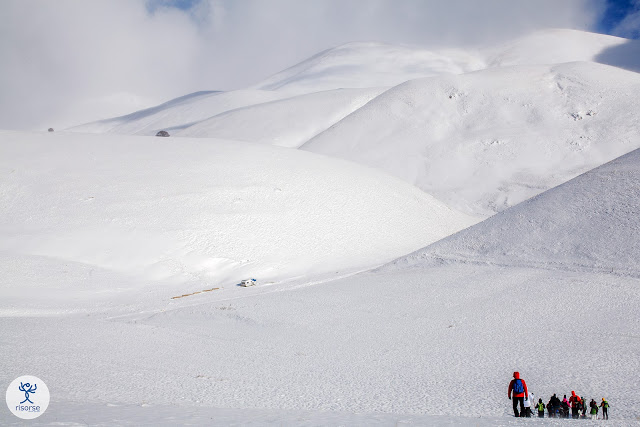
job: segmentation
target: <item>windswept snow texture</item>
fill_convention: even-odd
[[[640,278],[640,149],[630,153],[488,219],[483,222],[440,241],[424,249],[395,261],[392,265],[400,267],[404,265],[416,266],[422,263],[437,264],[448,262],[473,263],[570,270],[603,272]]]
[[[493,69],[456,76],[452,75],[416,80],[394,87],[305,144],[301,149],[346,159],[382,169],[415,185],[457,209],[473,214],[487,216],[502,210],[640,146],[636,131],[640,126],[640,74],[594,63],[577,62],[551,66],[524,66]]]

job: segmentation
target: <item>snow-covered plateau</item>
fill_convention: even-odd
[[[640,75],[639,42],[570,30],[551,30],[487,49],[430,51],[413,47],[356,42],[330,49],[246,89],[228,92],[203,91],[125,116],[54,132],[0,131],[0,385],[8,386],[17,376],[34,375],[45,381],[52,396],[49,408],[33,425],[444,425],[449,426],[568,425],[572,420],[515,418],[506,391],[513,372],[519,371],[532,392],[546,403],[552,394],[577,394],[611,404],[609,425],[640,425]],[[20,425],[22,421],[0,406],[1,425]],[[247,278],[257,278],[256,286],[238,286]],[[153,137],[160,129],[170,132],[169,138]]]

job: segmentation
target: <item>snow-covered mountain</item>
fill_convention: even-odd
[[[302,149],[350,160],[384,170],[409,182],[449,204],[470,214],[490,215],[516,204],[538,193],[640,146],[640,140],[635,131],[640,125],[640,74],[600,64],[579,62],[548,66],[521,66],[490,69],[472,73],[413,80],[392,88],[303,145]]]
[[[520,371],[531,391],[544,400],[575,391],[588,399],[610,400],[612,425],[631,425],[640,419],[640,402],[633,378],[638,371],[640,284],[640,139],[637,134],[640,81],[636,73],[638,42],[566,29],[540,32],[506,44],[473,51],[424,49],[357,42],[323,52],[248,89],[229,92],[200,92],[133,114],[54,133],[0,132],[0,385],[28,373],[42,378],[52,391],[50,409],[38,420],[45,424],[220,425],[518,425],[505,392],[513,371]],[[4,406],[0,406],[0,424],[19,423]],[[259,285],[246,288],[236,285],[247,277],[256,277]],[[169,130],[170,138],[149,137],[159,130]]]
[[[265,80],[256,85],[257,89],[284,91],[288,93],[306,93],[343,88],[392,87],[405,81],[428,76],[446,74],[459,74],[484,68],[486,66],[483,58],[477,51],[451,50],[433,51],[415,47],[399,46],[377,43],[349,43],[321,53]]]
[[[545,30],[505,44],[472,51],[453,50],[429,51],[419,48],[369,43],[353,43],[327,50],[244,91],[197,95],[127,116],[77,127],[73,131],[153,135],[162,128],[177,136],[221,138],[298,148],[345,159],[384,170],[420,188],[456,209],[483,219],[640,146],[634,132],[638,125],[640,78],[636,71],[628,53],[640,46],[640,42],[573,30]]]
[[[245,90],[226,92],[202,92],[179,98],[156,107],[121,117],[74,127],[74,131],[102,133],[106,132],[153,135],[158,130],[175,127],[182,129],[226,111],[299,95],[340,89],[359,88],[389,88],[414,79],[453,74],[458,75],[491,68],[520,65],[544,65],[583,61],[600,63],[637,71],[640,67],[640,61],[636,53],[640,50],[640,42],[605,35],[572,30],[559,29],[541,31],[501,45],[472,50],[448,49],[433,51],[417,47],[392,45],[376,43],[350,43],[330,49],[277,74]]]

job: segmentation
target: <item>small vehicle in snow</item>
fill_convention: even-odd
[[[254,286],[257,284],[257,280],[252,278],[250,279],[245,279],[241,281],[240,286],[246,287],[250,286]]]

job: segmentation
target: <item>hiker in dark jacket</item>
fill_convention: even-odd
[[[569,414],[570,410],[569,402],[566,397],[566,395],[565,395],[563,400],[562,401],[562,410],[563,418],[569,418]]]
[[[554,418],[560,416],[560,399],[554,394],[551,398],[551,407],[553,410],[553,414]]]
[[[553,405],[554,401],[552,396],[546,406],[547,407],[548,415],[551,419],[551,417],[555,417],[555,414]]]
[[[605,398],[602,398],[602,401],[600,406],[602,409],[602,419],[607,419],[608,421],[608,411],[609,405]]]
[[[555,412],[556,417],[562,418],[561,406],[561,402],[559,398],[554,394],[552,398],[553,400],[554,414]]]
[[[513,408],[515,417],[525,417],[524,402],[525,396],[528,400],[528,393],[526,383],[523,379],[520,378],[520,374],[516,370],[513,374],[514,379],[510,382],[508,390],[508,397],[511,401],[512,397],[512,390],[513,392]],[[518,412],[518,402],[520,405],[520,412]]]

